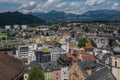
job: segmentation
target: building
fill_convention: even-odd
[[[97,38],[96,41],[98,49],[99,48],[107,48],[109,46],[109,42],[108,38],[104,37],[104,38],[99,37],[101,38]]]
[[[49,47],[49,49],[51,56],[51,61],[57,61],[58,60],[60,55],[63,54],[65,54],[66,51],[64,49],[57,47]]]
[[[41,64],[43,72],[44,70],[45,80],[61,80],[61,67],[56,64],[58,63],[54,62],[48,62]]]
[[[50,52],[38,51],[35,52],[36,57],[36,61],[41,62],[42,63],[51,61],[51,56]]]
[[[35,51],[37,48],[37,44],[31,44],[29,45],[19,46],[17,51],[16,52],[16,57],[22,60],[27,64],[28,64],[32,61],[36,60]]]
[[[6,25],[5,28],[6,30],[10,30],[11,29],[11,25]]]
[[[105,65],[100,63],[96,63],[92,60],[88,60],[86,61],[78,62],[71,66],[68,72],[68,80],[116,80],[110,71]]]
[[[0,69],[1,67],[0,71],[1,75],[0,76],[0,80],[23,80],[23,76],[26,69],[25,70],[25,65],[22,61],[18,59],[7,55],[3,53],[0,53]]]
[[[61,80],[68,80],[68,69],[70,69],[66,66],[62,66],[64,67],[61,67]]]
[[[112,69],[111,67],[113,75],[115,76],[117,80],[120,80],[120,48],[119,47],[115,47],[113,50],[113,55],[111,57],[111,61]]]

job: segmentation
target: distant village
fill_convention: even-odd
[[[55,24],[47,25],[33,26],[31,27],[27,25],[7,25],[2,28],[0,28],[0,56],[2,53],[4,57],[7,56],[6,59],[2,59],[2,62],[3,61],[7,59],[10,61],[6,63],[9,67],[9,63],[13,68],[14,65],[18,68],[20,68],[20,70],[17,75],[15,74],[10,74],[15,78],[10,80],[28,80],[29,76],[30,69],[31,69],[36,66],[37,67],[41,69],[44,74],[45,78],[45,80],[120,80],[120,25],[115,24],[97,23],[69,23],[67,24]],[[17,59],[21,60],[19,62],[15,62],[16,60]],[[13,64],[10,63],[13,62],[15,63]],[[8,80],[9,78],[11,76],[8,76]],[[15,60],[11,59],[14,58]],[[20,65],[21,63],[21,66],[17,66]]]

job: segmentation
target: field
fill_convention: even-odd
[[[7,37],[7,34],[5,33],[0,33],[0,39],[4,37]]]

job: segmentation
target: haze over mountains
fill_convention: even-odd
[[[97,10],[85,12],[84,14],[79,14],[81,15],[75,14],[67,13],[59,11],[58,11],[52,10],[54,11],[51,11],[47,13],[39,12],[41,13],[30,13],[33,15],[43,19],[46,21],[69,21],[67,22],[76,21],[120,21],[120,11],[114,10]]]
[[[20,25],[24,24],[28,24],[32,25],[37,24],[45,24],[47,22],[66,22],[81,21],[86,21],[84,22],[91,21],[120,21],[120,11],[114,10],[97,10],[85,12],[84,14],[79,14],[81,15],[75,14],[67,13],[59,11],[51,10],[53,11],[51,11],[47,13],[41,12],[37,12],[25,14],[19,13],[21,12],[8,12],[0,13],[0,25],[12,25],[16,24]]]

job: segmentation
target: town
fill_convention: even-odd
[[[1,27],[0,30],[0,66],[2,70],[0,70],[2,77],[0,77],[0,80],[120,80],[120,24],[114,24],[98,22],[92,23],[84,23],[80,22],[82,23],[71,23],[59,24],[41,25],[37,26],[21,25],[6,25]]]

